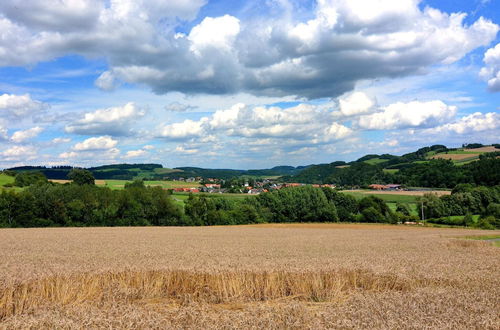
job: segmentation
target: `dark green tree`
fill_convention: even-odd
[[[68,178],[78,185],[94,185],[95,183],[95,179],[93,175],[90,171],[83,169],[77,169],[75,168],[70,171],[68,175]]]

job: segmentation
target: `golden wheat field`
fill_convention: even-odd
[[[273,328],[300,329],[307,328],[362,329],[500,329],[500,249],[487,242],[462,239],[466,236],[500,233],[460,229],[423,228],[374,225],[301,224],[297,225],[267,225],[195,228],[191,227],[0,229],[0,329],[30,328],[34,329],[49,328],[69,329],[88,328],[246,328],[250,329]]]

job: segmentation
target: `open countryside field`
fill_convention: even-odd
[[[363,190],[360,189],[356,190],[344,190],[340,192],[346,193],[352,195],[357,198],[361,198],[369,195],[373,195],[382,199],[386,201],[397,202],[415,202],[418,197],[428,193],[436,194],[439,196],[446,195],[450,195],[452,191],[446,190],[437,190],[415,191],[389,191],[367,190]]]
[[[2,186],[6,184],[13,183],[15,179],[14,178],[14,177],[1,173],[0,174],[0,186]]]
[[[145,185],[150,186],[159,186],[166,189],[183,188],[199,187],[201,185],[197,182],[172,181],[144,181]],[[96,185],[101,186],[106,186],[112,189],[123,189],[126,183],[130,183],[133,181],[127,180],[95,180]],[[53,182],[62,184],[71,182],[71,180],[48,180]]]
[[[0,328],[256,328],[468,328],[499,329],[500,255],[498,248],[488,242],[463,239],[467,237],[485,235],[484,231],[460,229],[446,229],[348,224],[302,224],[292,225],[271,224],[263,225],[224,227],[184,227],[0,229]],[[499,235],[500,231],[490,231],[489,235]]]
[[[486,153],[500,151],[500,149],[497,149],[493,146],[488,146],[480,148],[472,149],[461,149],[435,154],[431,154],[430,157],[432,159],[447,159],[451,160],[460,165],[473,161],[478,159],[481,154]]]

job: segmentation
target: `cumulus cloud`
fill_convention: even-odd
[[[131,134],[130,124],[134,120],[144,116],[145,111],[133,103],[128,103],[121,107],[113,107],[104,109],[100,109],[93,112],[85,113],[82,118],[70,124],[65,127],[65,132],[86,135],[104,134],[113,135],[124,135]]]
[[[37,150],[32,146],[13,146],[9,148],[8,148],[2,152],[0,152],[3,161],[22,161],[29,160],[33,159],[36,155],[37,154]]]
[[[64,152],[60,154],[59,153],[59,158],[64,159],[77,158],[79,154],[75,152],[71,151],[69,152]]]
[[[150,145],[146,145],[141,148],[142,149],[135,150],[131,150],[126,152],[126,154],[121,158],[127,159],[131,158],[135,158],[142,157],[148,155],[148,151],[154,149],[154,146]]]
[[[8,94],[0,95],[0,116],[10,117],[18,119],[34,114],[49,107],[44,103],[39,101],[33,100],[29,94],[20,95]]]
[[[343,139],[354,133],[351,129],[340,123],[334,122],[330,112],[314,105],[302,104],[288,108],[283,108],[275,106],[267,107],[251,107],[239,102],[228,109],[218,110],[209,117],[205,117],[197,121],[187,120],[183,122],[166,125],[161,132],[161,136],[173,139],[183,140],[195,138],[200,142],[213,143],[217,141],[218,137],[225,137],[259,139],[267,138],[274,139],[287,139],[305,141],[313,143],[323,143]]]
[[[147,151],[142,149],[138,149],[140,150],[131,150],[126,152],[126,154],[122,157],[127,159],[130,158],[135,158],[143,156],[147,154]]]
[[[373,109],[375,102],[363,92],[354,92],[348,96],[339,100],[341,113],[345,116],[350,116],[364,114],[368,113],[373,111]]]
[[[20,143],[33,138],[39,135],[44,129],[40,127],[37,126],[26,130],[17,131],[12,135],[11,140],[16,143]]]
[[[96,137],[89,138],[81,142],[74,145],[73,149],[76,151],[87,151],[108,150],[113,148],[117,145],[118,141],[114,140],[109,136],[102,136]]]
[[[496,92],[500,92],[500,43],[494,47],[487,50],[484,56],[485,67],[482,68],[480,72],[480,76],[487,81],[488,87],[491,91]]]
[[[496,113],[483,113],[477,112],[461,118],[451,123],[445,124],[434,128],[427,131],[428,133],[439,134],[459,134],[461,135],[484,131],[497,130],[500,128],[500,114]]]
[[[412,127],[431,127],[449,121],[455,116],[457,108],[454,106],[447,106],[444,102],[436,100],[425,102],[413,101],[408,103],[398,102],[384,107],[378,112],[368,115],[361,116],[357,121],[357,126],[362,129],[377,130],[398,129]]]
[[[180,123],[175,123],[164,126],[161,131],[160,136],[165,138],[174,139],[183,139],[202,136],[204,132],[203,123],[204,125],[204,120],[194,121],[188,119]]]
[[[121,81],[148,85],[157,93],[172,92],[219,94],[245,92],[261,95],[296,95],[309,98],[338,96],[353,89],[357,81],[385,77],[397,77],[417,73],[432,65],[455,62],[479,46],[488,46],[494,39],[500,27],[486,19],[480,18],[470,25],[464,23],[465,13],[448,14],[429,7],[422,9],[417,0],[380,0],[376,1],[346,0],[318,0],[313,14],[306,20],[292,10],[283,10],[283,15],[259,20],[247,20],[229,15],[206,17],[185,34],[175,32],[181,19],[193,19],[205,0],[145,1],[65,0],[52,7],[42,0],[23,1],[15,0],[0,3],[0,65],[27,65],[69,54],[106,57],[111,67],[96,80],[97,87],[109,90]],[[277,2],[266,2],[265,5],[274,6]]]
[[[187,38],[191,43],[190,50],[198,56],[201,56],[203,51],[207,48],[213,48],[219,51],[230,52],[232,48],[235,37],[240,33],[240,21],[235,17],[228,15],[223,16],[214,18],[210,17],[206,17],[201,23],[193,27]]]

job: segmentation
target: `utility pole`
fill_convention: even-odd
[[[422,220],[424,223],[425,225],[425,219],[424,208],[423,201],[421,201],[421,214]]]

